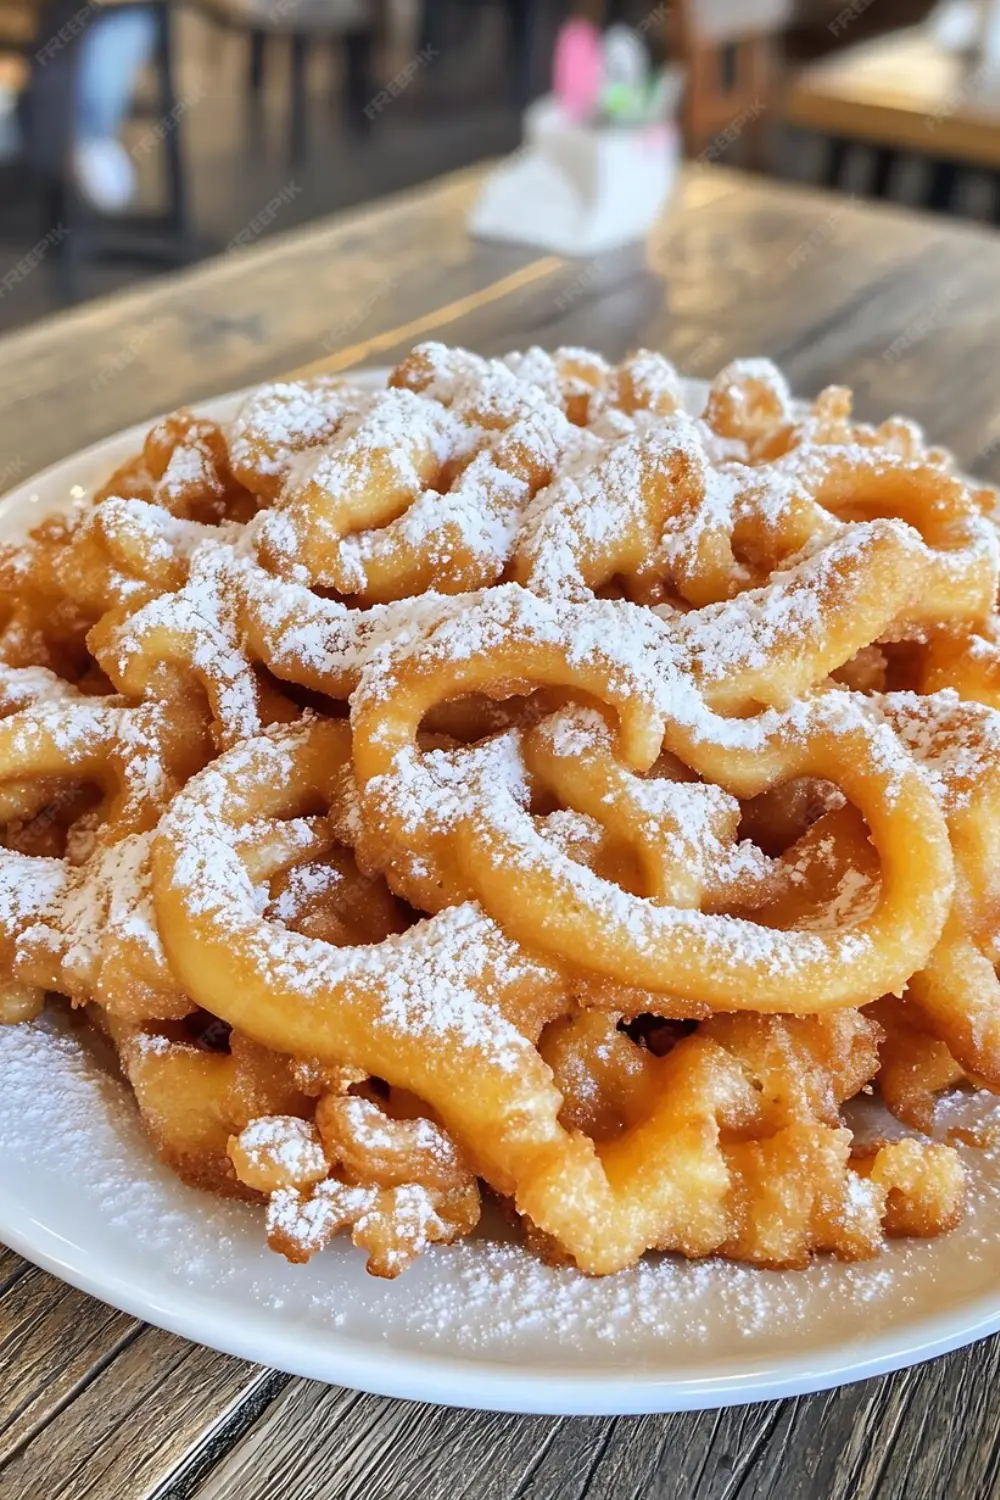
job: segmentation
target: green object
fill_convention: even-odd
[[[679,101],[680,80],[676,69],[662,69],[639,84],[615,83],[606,85],[600,96],[598,118],[594,123],[605,123],[623,126],[643,126],[664,120],[673,113]]]
[[[600,102],[602,114],[612,118],[634,115],[637,105],[641,105],[643,89],[624,83],[616,83],[606,86],[602,93]]]

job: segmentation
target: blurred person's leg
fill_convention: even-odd
[[[156,40],[156,16],[152,9],[111,10],[97,18],[81,39],[77,70],[76,133],[74,160],[77,183],[84,195],[103,211],[113,212],[127,206],[135,189],[135,167],[119,138],[141,71],[152,57]]]

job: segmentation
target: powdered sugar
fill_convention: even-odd
[[[535,1051],[495,1003],[499,994],[543,972],[473,904],[455,906],[378,945],[339,949],[292,932],[275,922],[261,921],[253,886],[235,850],[240,834],[238,823],[230,820],[239,802],[234,787],[294,785],[295,770],[291,742],[277,732],[269,741],[258,740],[228,758],[224,772],[211,766],[172,806],[160,828],[174,849],[173,886],[194,918],[210,919],[223,946],[244,944],[248,959],[278,994],[283,992],[300,1010],[303,1039],[308,1031],[310,1006],[341,1005],[346,1016],[371,1004],[371,995],[379,994],[377,1027],[369,1021],[375,1047],[395,1047],[412,1054],[414,1048],[443,1049],[512,1074],[526,1067]],[[366,1067],[365,1043],[356,1035],[352,1044],[345,1029],[345,1046],[359,1051],[354,1061]],[[236,993],[225,1019],[238,1026],[241,997]],[[308,1056],[307,1042],[289,1049]],[[198,813],[190,817],[192,794]]]
[[[817,1363],[843,1351],[845,1339],[898,1328],[898,1339],[912,1341],[914,1318],[990,1293],[1000,1272],[1000,1178],[996,1151],[963,1151],[973,1183],[971,1215],[951,1236],[936,1242],[894,1242],[877,1261],[848,1266],[824,1259],[794,1276],[710,1261],[694,1264],[657,1256],[618,1276],[596,1280],[544,1266],[519,1245],[504,1243],[502,1226],[493,1219],[469,1242],[431,1249],[398,1283],[377,1283],[366,1277],[356,1250],[338,1241],[309,1266],[290,1267],[263,1249],[259,1211],[187,1190],[151,1158],[128,1094],[83,1048],[80,1039],[49,1021],[0,1030],[0,1062],[6,1082],[0,1107],[0,1147],[7,1167],[0,1208],[6,1228],[16,1230],[7,1194],[63,1238],[59,1253],[72,1272],[77,1244],[86,1243],[91,1274],[95,1257],[162,1308],[187,1307],[206,1333],[225,1342],[228,1330],[250,1327],[295,1369],[307,1341],[322,1341],[330,1377],[336,1379],[340,1337],[365,1341],[389,1358],[432,1351],[440,1357],[502,1360],[524,1380],[543,1361],[550,1381],[560,1375],[626,1382],[655,1374],[662,1379],[710,1378],[720,1357],[771,1370],[797,1353]]]
[[[308,586],[308,569],[291,585],[268,578],[256,555],[263,526],[250,525],[244,532],[195,537],[186,532],[152,538],[157,561],[190,563],[199,585],[214,566],[215,572],[193,614],[191,664],[213,684],[220,717],[228,723],[232,740],[259,727],[260,713],[252,666],[262,627],[272,632],[264,657],[269,667],[286,660],[289,672],[302,671],[303,660],[319,677],[336,670],[346,677],[364,676],[355,709],[383,701],[392,674],[402,657],[474,664],[476,650],[496,646],[498,621],[506,609],[530,643],[540,648],[565,646],[561,631],[571,622],[567,658],[574,667],[600,670],[619,700],[623,742],[634,764],[648,764],[665,725],[675,723],[707,738],[716,731],[719,704],[710,693],[707,646],[694,624],[652,618],[640,627],[634,607],[595,601],[586,618],[559,611],[548,615],[531,602],[512,603],[518,591],[501,589],[496,618],[483,619],[478,599],[450,602],[421,600],[368,613],[316,596]],[[399,963],[399,977],[387,986],[383,1021],[402,1038],[449,1038],[473,1054],[488,1027],[468,1000],[487,974],[498,974],[501,987],[522,961],[515,950],[501,951],[492,925],[471,902],[423,926],[418,936],[391,944],[389,956]],[[652,830],[672,812],[683,837],[708,843],[716,821],[732,810],[731,799],[713,789],[655,780],[638,784],[634,802]],[[353,956],[316,966],[315,980],[301,981],[303,961],[315,961],[321,948],[295,948],[295,934],[283,933],[277,921],[269,926],[263,942],[266,972],[280,985],[289,985],[309,1006],[321,999],[325,986],[373,980]],[[722,604],[719,618],[750,640],[739,671],[760,667],[777,642],[811,641],[821,622],[807,612],[802,598],[770,615],[745,594],[737,603],[743,614]],[[185,873],[209,913],[223,910],[219,884],[233,876],[233,839],[218,825],[225,822],[224,796],[218,787],[208,794],[209,826]],[[492,771],[514,819],[525,816],[526,782],[513,739],[494,741]],[[808,713],[781,716],[770,710],[751,723],[735,719],[727,731],[732,744],[751,750],[781,728],[793,738],[808,733]],[[684,545],[695,546],[712,525],[728,526],[736,512],[737,483],[730,477],[712,478],[712,502],[696,513]],[[446,826],[461,795],[460,779],[445,751],[423,758],[434,771],[434,827]],[[870,908],[872,888],[844,878],[826,911],[822,931],[858,921]],[[146,755],[141,733],[135,744],[123,746],[136,766],[137,795],[155,803],[163,796],[162,766]],[[414,487],[400,528],[417,546],[430,535],[421,508],[434,511],[440,492]],[[520,518],[530,501],[530,485],[498,468],[497,484],[508,516]],[[489,529],[478,544],[482,555],[501,565],[512,547],[517,525],[505,520],[506,529]],[[488,1036],[498,1066],[514,1072],[526,1055],[520,1037],[500,1036],[496,1028]],[[415,828],[427,814],[416,778],[424,773],[416,758],[400,754],[394,771],[411,779]],[[243,904],[259,918],[265,892],[237,879],[230,886],[238,918]],[[580,814],[550,814],[550,828],[560,827],[568,842],[595,831]],[[294,921],[296,900],[308,898],[318,867],[304,867],[297,893],[288,885],[288,911],[274,910],[273,916]],[[522,397],[508,378],[497,376],[494,411],[510,412]],[[589,380],[559,371],[558,399],[585,397]],[[550,378],[542,360],[525,359],[521,385],[529,378],[540,388]],[[154,630],[120,654],[123,675],[138,661]],[[428,1206],[415,1199],[410,1206],[417,1239],[431,1221]],[[888,761],[909,766],[888,726],[882,726]],[[727,849],[721,839],[717,845],[735,864],[759,858],[748,845]],[[359,426],[360,412],[341,417],[337,441],[346,443]],[[645,427],[638,420],[629,431],[620,413],[606,414],[623,442]],[[306,483],[319,464],[304,460],[295,464],[291,486]],[[821,551],[795,559],[793,569],[829,565]],[[129,937],[142,937],[144,920],[131,912],[123,929]],[[672,560],[676,560],[679,529],[662,538]],[[122,850],[122,869],[134,852],[141,868],[146,850]],[[545,459],[545,448],[532,440],[529,461]],[[278,753],[271,768],[276,777],[286,774],[287,764]],[[177,619],[165,613],[153,622],[171,631]],[[697,692],[688,679],[694,664],[703,675]],[[550,851],[553,842],[539,824],[534,833]],[[860,531],[852,524],[842,532],[856,545]],[[752,576],[737,559],[740,586]],[[463,547],[475,539],[468,527],[460,533]],[[464,398],[457,386],[448,393],[451,404]],[[774,963],[774,952],[756,955],[763,964]],[[346,542],[363,552],[355,532]],[[472,510],[470,520],[478,525],[484,513]],[[363,1214],[365,1206],[351,1202],[351,1213]],[[637,705],[630,721],[627,706],[631,698]],[[253,579],[244,593],[232,588]],[[577,864],[582,883],[590,872]],[[724,625],[718,625],[722,640],[729,642]],[[283,473],[279,456],[272,472]],[[737,952],[743,936],[731,938]],[[641,747],[643,719],[648,733]],[[487,1297],[492,1270],[483,1285]],[[84,930],[94,918],[85,913]],[[768,492],[761,508],[773,502]]]
[[[248,1165],[250,1182],[258,1175],[275,1176],[286,1184],[300,1185],[325,1177],[329,1166],[314,1127],[310,1123],[293,1116],[262,1116],[250,1122],[240,1134],[238,1140],[239,1153]]]
[[[944,689],[933,694],[896,693],[873,698],[873,710],[884,712],[888,723],[914,756],[930,779],[946,810],[950,812],[966,805],[978,795],[991,796],[990,787],[1000,760],[1000,713],[982,704],[962,701],[953,689]]]
[[[122,980],[120,949],[123,944],[140,951],[149,973],[168,974],[154,914],[149,857],[151,834],[136,834],[95,852],[83,867],[67,869],[61,862],[33,860],[12,913],[0,913],[0,926],[19,928],[17,973],[45,984],[51,974],[66,993],[85,997],[100,992],[103,962],[108,954],[114,954],[113,966]],[[0,892],[4,887],[9,860],[21,858],[0,851]]]
[[[66,703],[78,697],[78,690],[53,672],[43,667],[36,666],[12,667],[0,662],[0,717],[5,717],[37,704],[46,703]]]
[[[341,382],[322,378],[305,382],[279,382],[260,388],[245,400],[234,417],[229,432],[230,458],[237,473],[245,466],[279,480],[288,470],[293,454],[312,448],[328,440],[346,418],[363,412],[373,398],[372,394],[343,386]]]

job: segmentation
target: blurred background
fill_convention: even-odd
[[[239,250],[311,220],[518,147],[525,105],[548,88],[555,36],[570,13],[633,28],[656,60],[682,65],[687,83],[679,111],[685,155],[980,220],[1000,222],[1000,0],[663,0],[595,0],[573,7],[554,0],[0,0],[0,330],[22,325],[55,310],[227,250]],[[45,275],[20,275],[17,268],[45,259]]]

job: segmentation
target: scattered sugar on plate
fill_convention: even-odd
[[[292,1350],[301,1340],[328,1337],[332,1368],[340,1335],[394,1349],[536,1367],[541,1360],[564,1370],[653,1371],[688,1377],[722,1357],[755,1361],[846,1344],[991,1290],[1000,1276],[1000,1148],[962,1152],[970,1171],[971,1213],[955,1232],[939,1240],[895,1242],[876,1260],[846,1266],[823,1256],[804,1272],[770,1272],[713,1260],[692,1264],[671,1256],[649,1256],[631,1270],[599,1280],[543,1265],[488,1219],[484,1237],[430,1250],[396,1282],[379,1282],[364,1275],[363,1258],[343,1237],[306,1266],[291,1267],[262,1246],[263,1211],[188,1190],[152,1157],[125,1086],[111,1076],[70,1021],[57,1012],[36,1023],[0,1029],[0,1065],[6,1083],[0,1100],[0,1150],[9,1166],[0,1193],[0,1222],[9,1227],[30,1215],[68,1243],[52,1242],[64,1262],[98,1274],[102,1263],[151,1299],[195,1306],[201,1300],[236,1323],[250,1313],[265,1319]],[[995,1098],[951,1097],[941,1108],[951,1126],[970,1108],[998,1114]]]

